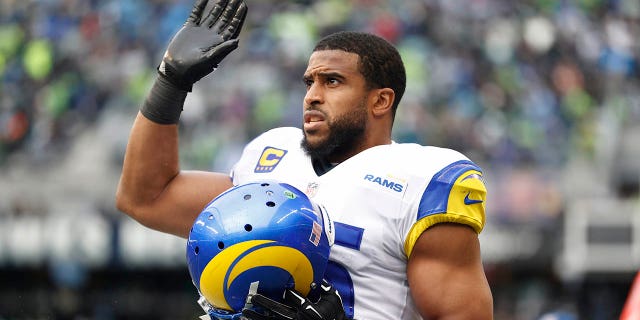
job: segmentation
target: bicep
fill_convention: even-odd
[[[205,206],[214,198],[232,186],[231,178],[227,175],[221,173],[197,171],[183,171],[168,183],[166,187],[150,205],[143,209],[142,217],[147,217],[145,220],[140,222],[150,228],[169,233],[186,238],[195,219]]]
[[[423,317],[431,319],[492,319],[493,313],[493,304],[491,292],[485,275],[481,261],[479,241],[476,232],[469,227],[460,224],[442,223],[433,226],[422,233],[416,242],[408,262],[407,274],[412,297]]]

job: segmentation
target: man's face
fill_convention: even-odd
[[[307,90],[304,100],[303,126],[304,136],[302,146],[310,156],[315,157],[326,158],[331,161],[340,161],[357,152],[364,139],[368,115],[366,81],[358,69],[359,55],[338,50],[323,50],[314,52],[311,56],[304,77]]]

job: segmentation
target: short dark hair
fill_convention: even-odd
[[[360,58],[360,63],[359,68],[365,79],[369,88],[391,88],[395,94],[395,99],[392,107],[394,116],[400,101],[404,93],[406,86],[406,74],[403,62],[399,53],[395,47],[386,40],[378,36],[369,33],[349,31],[342,31],[328,35],[317,42],[313,51],[330,50],[340,50],[351,53],[357,54]]]

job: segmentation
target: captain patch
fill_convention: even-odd
[[[272,172],[286,154],[287,150],[280,149],[272,147],[265,147],[258,161],[254,170],[255,173],[265,173]]]

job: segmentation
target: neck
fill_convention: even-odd
[[[343,150],[337,149],[331,154],[326,157],[326,161],[330,163],[334,163],[335,164],[340,163],[356,155],[363,151],[376,146],[383,145],[387,145],[392,143],[392,140],[390,138],[374,143],[369,143],[363,144],[351,149],[347,150]]]
[[[319,158],[313,158],[312,161],[313,168],[315,172],[318,176],[320,176],[329,171],[336,165],[329,162],[328,160]]]

